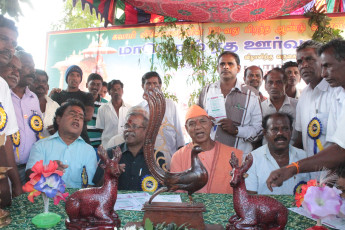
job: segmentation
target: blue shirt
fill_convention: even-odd
[[[66,188],[81,188],[82,184],[82,180],[81,176],[83,168],[85,165],[89,183],[90,185],[93,177],[97,167],[97,161],[95,152],[93,147],[85,142],[80,136],[72,143],[68,145],[62,140],[57,131],[55,134],[49,137],[42,139],[34,144],[31,150],[29,158],[27,163],[26,170],[31,169],[37,161],[42,160],[44,165],[48,165],[50,160],[59,160],[64,164],[69,166],[66,168],[62,178],[66,184]]]

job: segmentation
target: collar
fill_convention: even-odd
[[[128,151],[129,152],[131,151],[129,150],[127,145],[124,141],[124,143],[120,144],[120,146],[122,153],[124,153]],[[141,154],[143,154],[143,146],[138,153],[138,155]]]
[[[28,86],[26,86],[24,94],[25,95],[28,97],[34,98],[34,96],[35,94],[30,90]],[[18,99],[19,97],[14,93],[11,89],[11,94],[17,97]]]
[[[49,96],[45,95],[45,100],[46,98],[47,103],[51,101],[53,101]]]
[[[339,102],[344,102],[345,100],[345,89],[342,87],[337,87],[336,89],[337,93],[336,100],[341,101]]]
[[[330,87],[328,83],[325,79],[322,79],[322,80],[315,88],[319,89],[321,91],[328,91],[329,87]]]
[[[295,147],[293,147],[293,146],[289,144],[289,163],[293,157],[294,159],[295,157],[298,153],[299,152],[295,151]],[[263,145],[265,146],[261,146],[265,148],[264,154],[267,159],[272,159],[274,160],[273,156],[272,156],[268,147],[268,144]]]
[[[44,139],[50,139],[59,138],[62,142],[66,144],[62,139],[59,134],[59,131],[56,132],[51,136]],[[81,137],[80,135],[72,144],[76,142],[77,140],[81,140],[86,143]]]
[[[101,98],[99,94],[98,95],[98,96],[96,100],[94,101],[101,102]]]
[[[241,86],[244,84],[242,83],[237,79],[236,80],[235,86],[231,89],[232,90],[228,93],[230,93],[235,90],[241,91]],[[221,81],[220,80],[216,82],[215,86],[217,89],[218,87],[220,91],[221,90],[220,83],[221,85]]]
[[[286,94],[284,100],[284,101],[282,106],[286,105],[290,105],[291,104],[290,99]],[[268,101],[268,105],[272,107],[274,107],[274,106],[270,99],[268,100],[266,101]]]
[[[130,107],[126,105],[122,99],[122,103],[121,107]],[[108,104],[112,105],[112,100],[111,100],[107,102]]]

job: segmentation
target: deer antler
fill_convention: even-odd
[[[237,157],[236,156],[234,152],[231,153],[231,158],[229,162],[232,167],[233,168],[237,168],[239,166],[239,162]]]
[[[112,150],[113,156],[112,160],[116,162],[119,162],[121,158],[122,154],[121,148],[118,146],[116,148]]]
[[[244,162],[243,163],[241,167],[241,171],[243,172],[247,172],[248,170],[252,165],[253,161],[253,157],[251,153],[249,153],[246,157]]]

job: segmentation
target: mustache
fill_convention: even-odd
[[[273,140],[276,141],[281,141],[279,140],[287,141],[287,138],[283,136],[278,136],[280,137],[277,137]]]
[[[36,87],[36,90],[43,89],[41,90],[46,90],[43,88],[45,87],[40,86]]]
[[[127,132],[124,134],[125,138],[131,136],[131,137],[135,137],[136,136],[135,132]]]
[[[12,52],[9,50],[0,50],[0,54],[3,54],[9,56],[11,59],[13,57]]]

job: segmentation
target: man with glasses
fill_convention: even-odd
[[[83,127],[85,115],[85,106],[78,100],[74,99],[70,99],[56,110],[54,121],[54,128],[58,131],[53,135],[43,139],[33,145],[26,168],[26,175],[28,178],[32,171],[31,169],[37,161],[43,160],[43,165],[48,165],[50,161],[54,161],[59,165],[58,170],[64,171],[64,174],[62,178],[68,188],[77,188],[86,187],[88,183],[81,178],[93,178],[97,165],[97,159],[92,146],[88,144],[80,137]]]
[[[158,186],[157,181],[152,176],[146,164],[144,156],[143,147],[147,130],[148,120],[148,114],[143,107],[135,106],[128,111],[124,127],[123,136],[126,142],[119,145],[122,152],[122,156],[119,162],[124,171],[119,178],[118,188],[119,190],[152,191],[151,189]],[[102,185],[103,183],[104,170],[100,167],[101,161],[94,176],[93,181],[96,185]],[[165,166],[165,161],[163,153],[157,151],[156,158],[161,168]],[[109,158],[113,157],[112,151],[115,147],[107,150]]]
[[[101,106],[98,110],[96,121],[96,128],[101,130],[102,134],[101,139],[102,144],[104,148],[109,148],[114,146],[109,143],[110,139],[115,136],[122,133],[125,122],[125,117],[128,111],[131,106],[123,101],[122,97],[123,93],[123,89],[124,85],[120,80],[113,80],[108,83],[108,91],[111,96],[111,101]]]
[[[165,97],[166,106],[165,113],[156,139],[155,146],[156,149],[164,153],[167,165],[166,164],[167,169],[170,169],[170,162],[173,155],[176,151],[185,145],[184,136],[183,137],[182,127],[179,116],[178,112],[177,107],[173,100]],[[155,88],[161,91],[162,89],[162,82],[161,78],[157,72],[146,72],[142,77],[142,87],[144,91],[145,91],[151,88]],[[149,111],[149,106],[146,100],[143,100],[139,105],[145,108],[148,113]]]

